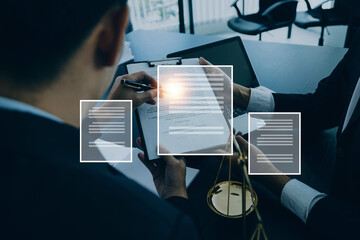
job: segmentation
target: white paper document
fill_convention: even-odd
[[[194,74],[198,74],[198,80],[196,84],[205,86],[196,86],[197,91],[186,101],[193,101],[205,103],[202,112],[197,105],[193,110],[190,108],[196,106],[187,106],[187,109],[175,109],[171,110],[171,114],[167,110],[163,112],[161,117],[165,122],[165,127],[161,134],[165,137],[174,137],[177,141],[163,139],[168,143],[162,144],[171,152],[184,153],[221,145],[224,147],[229,139],[231,126],[231,121],[226,122],[226,120],[222,114],[218,114],[222,110],[218,100],[212,91],[203,91],[199,89],[204,89],[208,86],[209,82],[205,81],[199,82],[203,78],[207,77],[200,66]],[[137,110],[145,144],[147,156],[151,160],[158,159],[157,148],[157,106],[146,104],[142,104]],[[140,71],[145,71],[150,75],[157,79],[157,66],[149,67],[148,62],[141,62],[127,65],[127,69],[129,74]],[[182,59],[182,65],[199,65],[199,60],[195,58],[193,59]],[[209,107],[213,108],[214,115],[209,119]],[[168,61],[165,65],[176,65],[176,61]],[[195,83],[191,77],[187,75],[188,83]],[[216,136],[210,139],[208,135],[215,132]],[[180,121],[186,125],[179,126]],[[220,82],[214,82],[214,84],[223,84]],[[229,149],[232,149],[232,144],[229,144]],[[184,89],[186,92],[188,89]],[[183,127],[181,130],[179,127]]]
[[[232,66],[200,66],[197,58],[189,61],[189,65],[163,65],[158,66],[158,73],[159,91],[163,95],[158,100],[158,146],[162,145],[166,148],[168,152],[162,152],[160,148],[157,155],[232,155],[232,83],[231,79],[232,71]],[[227,118],[224,113],[226,108],[229,109],[230,116]]]
[[[80,162],[105,162],[109,161],[120,162],[132,162],[131,154],[132,140],[132,100],[80,100],[80,110],[81,114],[80,131]],[[112,158],[104,159],[93,152],[95,148],[101,149],[102,148],[110,149],[111,148],[128,149],[128,153],[122,151],[120,155],[112,155]],[[101,142],[97,144],[95,141],[99,136],[106,137],[107,141]],[[130,147],[128,148],[122,148],[124,147]]]
[[[157,132],[156,128],[157,124],[157,106],[148,104],[143,104],[137,108],[137,112],[139,116],[140,126],[139,125],[140,131],[147,131],[143,133],[143,139],[145,143],[146,150],[145,151],[148,158],[150,160],[158,159],[156,148],[156,136]],[[140,63],[136,63],[127,65],[127,69],[129,74],[141,71],[146,71],[150,75],[155,78],[157,74],[157,67],[149,68],[147,62],[142,62]]]

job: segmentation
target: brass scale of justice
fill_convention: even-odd
[[[267,240],[268,239],[264,229],[262,219],[257,207],[258,198],[252,187],[247,171],[247,159],[248,161],[247,153],[242,151],[236,140],[235,135],[233,135],[233,142],[237,152],[238,152],[239,156],[236,163],[242,168],[242,182],[235,181],[231,181],[231,156],[228,156],[229,160],[229,168],[228,181],[217,183],[220,172],[226,156],[223,156],[221,161],[213,187],[209,191],[207,195],[207,201],[208,205],[212,211],[221,216],[228,218],[243,218],[242,224],[243,226],[243,239],[246,239],[246,224],[245,219],[247,215],[254,211],[257,219],[257,225],[250,239],[257,239],[258,240],[263,239]],[[225,148],[225,153],[228,148],[230,141],[230,136]]]

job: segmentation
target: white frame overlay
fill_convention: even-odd
[[[157,155],[160,156],[232,156],[233,154],[233,113],[231,113],[231,127],[230,131],[231,135],[230,140],[231,151],[232,152],[223,154],[224,153],[207,153],[209,154],[203,153],[164,153],[160,154],[159,147],[159,112],[160,110],[158,105],[157,110]],[[159,83],[157,86],[157,94],[159,95],[160,88],[159,73],[159,68],[161,67],[165,68],[174,67],[178,68],[183,67],[215,67],[219,68],[224,67],[229,67],[231,70],[231,78],[230,76],[231,82],[233,83],[233,65],[157,65],[157,78]],[[233,94],[231,94],[231,108],[233,111]],[[233,84],[232,84],[231,85],[231,93],[233,93]]]
[[[117,163],[132,163],[133,161],[133,155],[132,153],[133,147],[132,140],[133,142],[132,121],[133,116],[132,111],[133,109],[132,100],[80,100],[80,163],[111,163],[109,162]],[[131,148],[130,160],[122,161],[124,160],[108,160],[110,161],[105,160],[101,161],[93,160],[82,160],[82,103],[85,102],[95,102],[99,103],[112,102],[126,102],[130,103],[130,150]]]
[[[248,112],[248,166],[249,164],[248,170],[248,174],[251,175],[301,175],[301,112]],[[250,162],[251,153],[250,149],[251,143],[251,138],[250,123],[251,115],[254,114],[259,114],[257,115],[266,114],[276,114],[280,115],[291,114],[295,114],[299,116],[299,168],[299,172],[295,173],[251,173],[251,160]]]

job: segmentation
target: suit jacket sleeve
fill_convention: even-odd
[[[182,197],[178,197],[174,196],[167,199],[165,200],[183,212],[187,214],[189,214],[191,213],[189,205],[188,200]]]
[[[195,240],[200,239],[198,233],[198,231],[195,226],[191,218],[185,215],[180,215],[178,218],[178,226],[175,230],[170,238],[171,239],[181,240],[184,239],[191,239]]]
[[[191,218],[196,226],[197,229],[201,239],[205,239],[204,233],[200,230],[202,229],[201,225],[201,221],[197,215],[194,213],[196,212],[192,207],[187,199],[180,197],[171,197],[165,200],[175,207]]]
[[[286,111],[298,111],[302,113],[302,122],[306,127],[307,129],[316,130],[328,129],[338,125],[342,116],[346,109],[349,98],[349,89],[353,87],[349,79],[349,72],[351,72],[350,68],[354,67],[353,62],[355,55],[359,48],[358,43],[360,38],[360,34],[358,34],[349,50],[341,61],[332,72],[330,76],[320,81],[317,88],[314,93],[304,94],[285,94],[273,93],[275,104],[275,111],[285,112]]]
[[[354,206],[332,197],[325,197],[317,202],[313,207],[309,214],[306,225],[310,228],[315,232],[322,236],[327,236],[327,239],[353,239],[354,237],[359,235],[358,228],[360,224],[360,210],[359,206]]]
[[[287,94],[273,93],[275,104],[275,112],[297,111],[302,113],[302,122],[305,126],[317,129],[326,129],[334,127],[338,125],[342,114],[344,110],[344,105],[342,93],[344,78],[344,66],[348,60],[349,57],[348,52],[342,60],[333,71],[330,76],[320,81],[316,90],[314,93],[304,94]]]

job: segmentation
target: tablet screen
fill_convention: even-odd
[[[168,55],[167,57],[197,58],[203,57],[210,62],[215,65],[233,65],[233,76],[234,82],[247,87],[254,87],[259,86],[259,84],[256,77],[243,45],[241,41],[240,37],[234,37],[232,38],[208,44],[198,47],[177,52]]]

